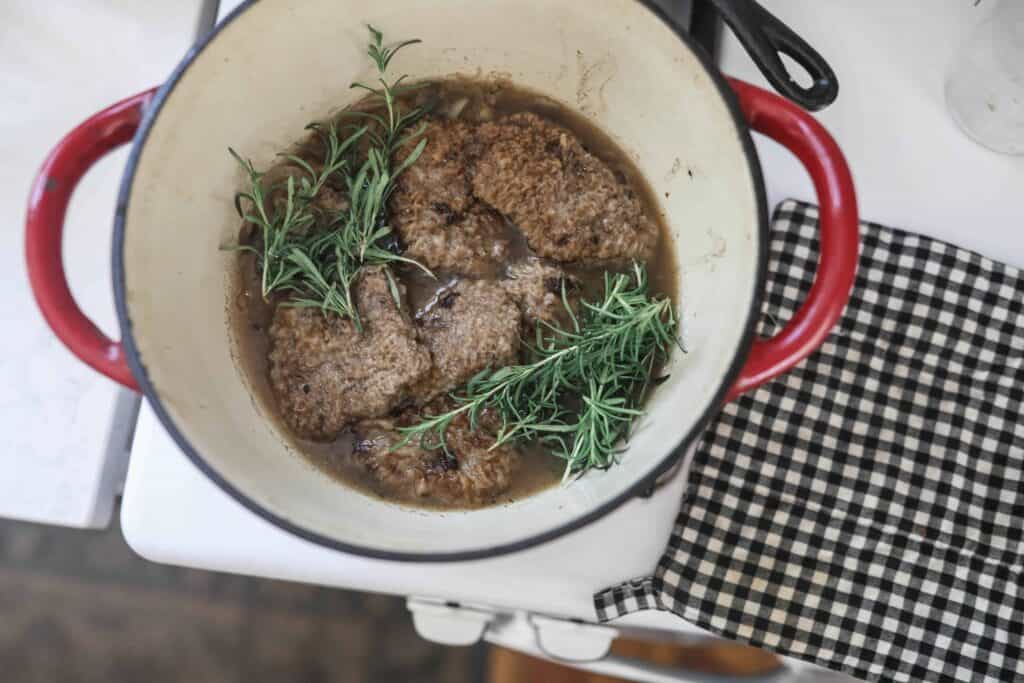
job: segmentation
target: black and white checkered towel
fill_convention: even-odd
[[[1024,681],[1024,542],[1024,272],[948,244],[906,232],[864,224],[859,272],[853,295],[839,325],[820,350],[788,374],[725,407],[699,447],[676,528],[654,575],[597,594],[594,602],[603,621],[640,609],[669,610],[707,630],[874,681]],[[768,335],[791,316],[810,287],[817,258],[817,209],[789,200],[776,209],[771,237],[769,273],[761,332]]]

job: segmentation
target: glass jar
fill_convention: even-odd
[[[988,20],[981,24],[957,53],[946,79],[945,90],[946,101],[954,119],[969,137],[989,149],[1005,154],[1024,154],[1024,0],[1001,0]]]

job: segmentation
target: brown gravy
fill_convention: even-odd
[[[431,100],[436,115],[456,115],[465,120],[480,121],[520,112],[533,112],[570,130],[590,153],[602,160],[639,198],[648,216],[660,226],[659,247],[652,262],[647,263],[652,292],[675,299],[677,273],[671,239],[657,200],[637,168],[611,138],[582,115],[549,98],[504,81],[457,77],[429,82],[407,99]],[[255,256],[240,251],[229,308],[237,361],[262,411],[297,452],[328,476],[362,491],[385,499],[375,479],[351,461],[353,436],[346,432],[333,442],[323,443],[303,439],[292,434],[279,416],[269,378],[269,328],[277,301],[264,301]],[[523,458],[508,490],[492,503],[507,503],[529,496],[560,481],[565,463],[537,446],[517,444]],[[412,315],[423,309],[452,278],[440,274],[437,281],[408,272],[402,272]],[[583,282],[584,296],[591,298],[602,291],[604,270],[562,264],[564,269]],[[513,225],[506,226],[513,245],[509,263],[530,255],[524,238]],[[297,144],[293,153],[314,159],[320,152],[314,137]],[[448,507],[427,501],[400,501],[420,507],[437,508]],[[248,226],[243,226],[239,236],[241,244],[251,242]]]

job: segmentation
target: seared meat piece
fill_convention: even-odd
[[[448,272],[477,277],[493,276],[508,257],[509,243],[504,234],[504,220],[500,215],[479,203],[474,204],[464,212],[456,213],[447,205],[438,203],[424,209],[413,217],[396,223],[396,229],[406,245],[405,256],[416,260],[432,270]]]
[[[402,439],[391,420],[375,420],[360,422],[354,427],[355,439],[353,459],[373,476],[384,494],[408,501],[429,501],[459,507],[477,507],[494,502],[495,498],[508,489],[512,475],[519,462],[520,455],[513,447],[505,445],[490,450],[495,439],[481,430],[470,431],[468,421],[464,416],[458,416],[446,430],[446,440],[453,459],[442,450],[423,450],[415,441],[394,450],[390,449]]]
[[[513,220],[524,233],[530,246],[538,255],[564,262],[626,258],[649,259],[657,239],[657,227],[645,215],[638,199],[627,185],[619,182],[608,166],[588,152],[570,132],[531,113],[521,113],[479,126],[475,148],[480,157],[473,164],[472,187],[474,194]]]
[[[460,281],[439,293],[434,303],[418,319],[420,339],[430,351],[434,365],[428,377],[413,390],[413,395],[423,401],[458,387],[486,368],[496,368],[516,362],[520,344],[520,311],[501,286],[492,280]]]
[[[497,267],[507,256],[509,242],[503,235],[503,218],[482,206],[472,197],[467,168],[474,130],[470,124],[457,121],[430,121],[424,134],[428,144],[417,161],[397,178],[395,191],[390,201],[391,223],[407,247],[405,254],[431,268],[479,277],[494,273]],[[406,145],[395,154],[394,164],[399,164],[412,149],[412,145]]]
[[[331,440],[349,423],[358,419],[384,416],[406,397],[410,386],[428,376],[431,364],[429,352],[417,341],[415,330],[406,314],[397,308],[382,269],[365,270],[355,286],[355,298],[364,330],[361,335],[350,320],[315,309],[278,306],[269,331],[272,347],[269,357],[271,383],[282,415],[293,431],[304,438]]]
[[[396,179],[396,188],[391,200],[392,215],[400,221],[412,217],[435,204],[443,204],[451,208],[453,213],[466,212],[473,200],[467,172],[467,159],[475,129],[469,124],[459,121],[443,121],[433,120],[428,122],[424,135],[427,143],[420,157]],[[414,145],[410,143],[399,148],[394,155],[393,164],[398,166],[412,150]]]
[[[539,321],[543,321],[551,325],[571,330],[572,320],[566,309],[563,294],[575,313],[578,307],[581,284],[577,279],[558,267],[535,259],[531,259],[509,266],[508,279],[501,281],[503,287],[518,305],[522,312],[523,319],[527,326],[533,326]]]

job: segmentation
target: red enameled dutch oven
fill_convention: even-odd
[[[629,0],[580,3],[575,0],[395,0],[373,4],[344,0],[248,1],[188,55],[163,86],[121,101],[90,118],[63,139],[45,162],[32,190],[27,226],[27,256],[32,287],[46,320],[74,355],[119,383],[142,391],[173,438],[202,471],[249,509],[285,529],[323,545],[369,556],[418,561],[482,558],[542,543],[595,520],[645,488],[683,456],[721,405],[787,371],[821,345],[840,315],[851,289],[858,253],[858,218],[851,175],[836,143],[812,117],[786,99],[721,75],[705,55],[647,4]],[[243,180],[226,147],[234,146],[265,168],[276,153],[301,136],[303,126],[356,99],[348,84],[373,75],[364,50],[367,21],[394,38],[419,37],[424,43],[400,52],[393,71],[425,79],[458,73],[503,75],[579,110],[606,131],[631,155],[654,189],[671,230],[679,271],[678,299],[687,354],[677,353],[617,466],[511,504],[469,512],[431,512],[394,505],[345,488],[308,465],[266,417],[234,361],[235,343],[227,321],[233,256],[219,248],[235,239],[239,225],[231,197]],[[821,258],[814,285],[798,313],[774,339],[754,339],[766,269],[768,224],[764,186],[750,130],[772,137],[795,153],[812,176],[821,208]],[[133,142],[114,221],[113,277],[122,341],[107,339],[73,301],[61,265],[61,236],[66,207],[76,184],[91,164],[117,145]]]

